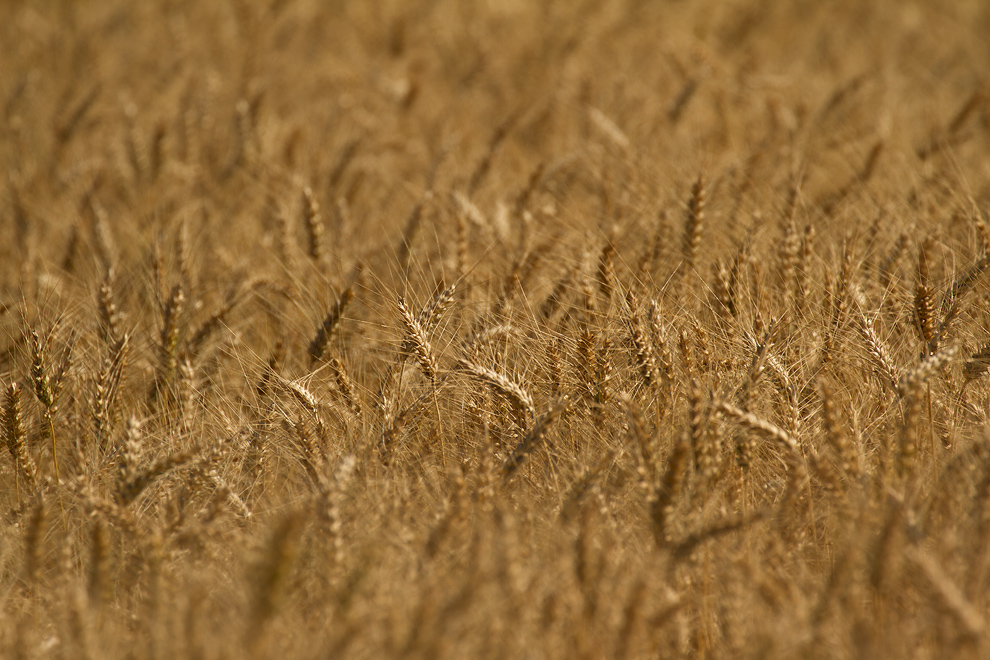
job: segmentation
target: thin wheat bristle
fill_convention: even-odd
[[[456,223],[456,277],[457,281],[464,281],[468,274],[469,270],[470,251],[469,234],[469,229],[466,214],[462,212],[455,213]]]
[[[936,351],[947,339],[958,323],[964,308],[963,304],[967,295],[975,286],[990,266],[990,254],[985,254],[969,269],[955,280],[945,297],[944,306],[949,306],[938,326],[933,339],[930,343],[932,352]]]
[[[410,404],[386,421],[386,425],[379,443],[379,450],[380,458],[383,464],[388,464],[395,447],[395,443],[399,435],[422,410],[433,400],[429,393],[424,393]]]
[[[213,313],[192,332],[182,352],[185,358],[192,361],[197,358],[213,336],[219,332],[226,325],[228,317],[234,309],[242,300],[242,293],[237,287],[226,294],[219,308]]]
[[[990,252],[982,256],[968,269],[954,280],[950,290],[950,295],[953,301],[962,297],[975,286],[990,267]]]
[[[556,338],[547,342],[546,349],[548,378],[550,387],[550,396],[554,398],[559,398],[563,385],[563,355],[564,351],[562,335],[558,334]]]

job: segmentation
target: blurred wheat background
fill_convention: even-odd
[[[0,656],[12,658],[984,658],[990,654],[990,310],[990,5],[979,1],[826,1],[458,0],[6,1],[0,3],[0,320]]]

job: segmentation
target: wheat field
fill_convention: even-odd
[[[450,0],[10,1],[0,2],[0,423],[0,656],[7,658],[984,658],[990,655],[990,75],[990,5],[981,1]]]

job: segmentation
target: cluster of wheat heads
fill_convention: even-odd
[[[0,2],[0,424],[0,656],[16,658],[326,658],[987,657],[990,567],[990,313],[988,10],[981,2],[542,2],[450,0],[217,2],[92,0],[84,2]]]

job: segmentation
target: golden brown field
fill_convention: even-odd
[[[0,656],[7,658],[986,658],[990,648],[990,5],[982,1],[448,0],[12,1],[0,2],[0,420]]]

